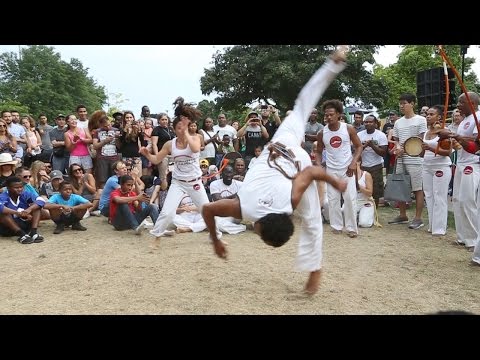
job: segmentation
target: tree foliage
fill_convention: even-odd
[[[375,79],[382,81],[386,86],[388,98],[384,105],[383,109],[397,109],[399,96],[403,93],[408,92],[416,94],[416,77],[418,72],[434,68],[443,66],[442,57],[438,54],[437,47],[433,45],[405,45],[398,57],[397,62],[387,67],[379,65],[375,65],[373,70]],[[466,86],[469,91],[474,91],[478,93],[480,86],[478,79],[475,73],[469,72],[475,61],[475,58],[465,57],[465,74],[464,81]],[[462,60],[460,50],[460,45],[446,45],[445,51],[460,75],[461,75]],[[457,96],[461,93],[460,85],[456,81],[455,92]]]
[[[35,117],[44,112],[50,119],[59,113],[72,113],[78,104],[84,104],[90,109],[101,109],[107,98],[104,87],[97,85],[94,79],[88,76],[88,71],[78,59],[72,58],[69,64],[61,59],[60,54],[55,52],[53,47],[43,46],[30,46],[21,50],[20,58],[14,52],[0,54],[0,99],[5,99],[21,104]]]
[[[333,50],[334,46],[326,45],[275,45],[271,46],[249,45],[241,45],[219,51],[213,57],[213,67],[205,70],[204,75],[201,79],[201,92],[207,95],[214,92],[219,95],[215,100],[217,105],[225,109],[241,108],[255,101],[263,100],[268,103],[271,98],[280,110],[285,111],[292,108],[295,100],[300,90],[319,66]],[[372,73],[365,68],[365,62],[373,65],[375,61],[373,56],[379,46],[369,45],[352,46],[348,57],[349,65],[327,90],[323,99],[339,99],[347,103],[367,106],[372,105],[380,107],[386,99],[385,86],[381,78],[374,78]],[[355,100],[346,101],[347,97]]]

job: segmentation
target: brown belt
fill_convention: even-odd
[[[186,180],[176,179],[175,180],[187,183],[197,182],[195,181],[201,180],[201,177],[198,177],[198,178],[190,180]]]

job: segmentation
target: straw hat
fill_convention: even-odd
[[[3,165],[16,165],[17,163],[17,161],[12,158],[11,154],[7,153],[1,153],[0,156],[0,166]]]

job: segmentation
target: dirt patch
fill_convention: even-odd
[[[132,231],[116,232],[108,225],[105,218],[92,217],[82,222],[89,231],[79,232],[67,230],[60,235],[53,235],[53,222],[43,222],[40,229],[46,240],[41,244],[21,245],[12,238],[0,238],[2,257],[0,268],[2,291],[0,306],[0,314],[422,314],[450,310],[461,310],[480,314],[480,304],[478,300],[480,267],[471,265],[471,252],[454,244],[455,230],[449,229],[446,237],[434,238],[425,229],[411,230],[405,225],[387,225],[387,221],[397,215],[399,211],[385,207],[379,212],[383,228],[361,229],[359,238],[351,239],[344,235],[332,235],[327,224],[324,230],[324,271],[320,292],[315,297],[304,297],[301,292],[307,277],[307,273],[297,273],[293,270],[298,233],[283,247],[276,249],[267,246],[251,231],[235,236],[224,235],[229,244],[229,260],[224,261],[214,256],[207,233],[178,235],[163,239],[158,251],[149,247],[152,238],[146,230],[142,236],[135,236]]]

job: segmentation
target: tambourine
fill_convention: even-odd
[[[423,141],[420,137],[414,136],[409,138],[405,141],[405,142],[403,146],[406,154],[412,157],[418,157],[423,151],[423,146],[422,148]]]

